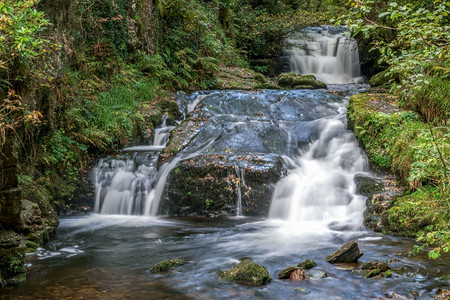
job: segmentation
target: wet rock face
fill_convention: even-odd
[[[247,258],[241,261],[238,265],[231,269],[226,271],[219,271],[217,272],[220,277],[226,281],[235,282],[239,284],[250,286],[259,286],[264,285],[268,283],[272,280],[269,273],[265,267],[255,263],[251,259]]]
[[[187,117],[178,127],[171,132],[170,139],[160,158],[160,163],[165,162],[178,153],[189,154],[200,152],[190,159],[182,160],[172,171],[168,179],[168,198],[160,203],[160,213],[183,215],[224,212],[234,214],[239,197],[242,201],[242,215],[268,216],[274,184],[287,173],[287,168],[284,164],[283,156],[295,156],[301,148],[307,145],[319,132],[320,118],[336,115],[336,107],[332,104],[339,100],[339,96],[320,91],[275,91],[255,92],[233,91],[212,91],[205,94],[179,95],[177,101]],[[193,102],[200,103],[193,109]]]
[[[389,224],[384,216],[387,210],[392,207],[397,198],[403,195],[405,189],[400,184],[392,175],[383,175],[377,178],[361,174],[362,175],[357,174],[354,178],[356,185],[356,192],[367,197],[366,203],[367,207],[364,213],[364,225],[377,232],[389,231]]]
[[[278,181],[283,174],[283,166],[279,157],[272,155],[200,155],[191,159],[181,161],[171,174],[168,181],[168,195],[169,201],[163,201],[160,206],[160,211],[172,215],[180,215],[197,214],[203,211],[213,211],[231,214],[236,214],[236,205],[240,197],[242,206],[242,215],[267,216],[274,187],[273,183]]]
[[[364,254],[360,252],[358,245],[355,241],[350,241],[341,247],[340,249],[326,257],[326,261],[333,264],[336,263],[350,263],[355,262]]]

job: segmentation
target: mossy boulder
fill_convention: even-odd
[[[355,241],[350,241],[344,245],[338,250],[326,257],[326,261],[333,264],[338,263],[351,263],[355,262],[364,254],[360,252],[358,245]]]
[[[220,277],[226,281],[235,282],[242,285],[253,286],[259,286],[264,285],[268,283],[272,280],[267,269],[263,266],[257,264],[250,259],[249,258],[245,258],[238,264],[233,268],[229,270],[225,271],[219,271],[217,272]]]
[[[319,81],[312,75],[300,75],[290,72],[288,73],[283,73],[278,76],[278,83],[281,87],[285,88],[296,89],[326,89],[327,85],[323,82]]]
[[[26,248],[25,244],[20,235],[10,230],[8,231],[3,231],[0,235],[0,276],[7,282],[11,282],[15,278],[17,278],[26,273],[25,260],[25,252]]]
[[[311,269],[317,266],[317,264],[315,262],[308,259],[298,265],[298,267],[299,267],[306,270]]]
[[[290,266],[285,268],[278,274],[278,278],[281,279],[286,279],[290,278],[291,273],[300,267],[296,266]]]
[[[384,262],[377,260],[373,260],[362,264],[361,267],[362,270],[367,270],[378,269],[382,272],[384,272],[390,269],[389,265],[385,262]]]
[[[166,259],[156,264],[148,270],[152,273],[157,273],[166,272],[178,266],[181,266],[186,264],[186,262],[184,260],[180,259]]]
[[[373,260],[362,264],[360,273],[363,277],[367,278],[378,277],[392,277],[392,272],[390,266],[385,262],[377,260]]]

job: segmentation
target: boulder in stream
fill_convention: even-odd
[[[289,278],[293,281],[302,281],[307,280],[307,278],[304,270],[300,268],[297,268],[291,273]]]
[[[299,267],[306,270],[307,269],[311,269],[317,266],[317,264],[315,262],[308,259],[298,265],[298,267]]]
[[[384,262],[377,260],[373,260],[362,264],[360,273],[363,277],[368,278],[377,277],[392,277],[392,272],[389,265],[385,262]]]
[[[269,273],[265,267],[255,263],[250,258],[245,258],[238,264],[233,268],[229,270],[225,271],[217,271],[218,275],[226,281],[235,282],[239,284],[250,286],[259,286],[264,285],[268,283],[272,280]]]
[[[350,263],[355,262],[364,254],[360,252],[358,245],[355,241],[350,241],[341,247],[340,249],[326,257],[326,261],[333,264],[336,263]]]
[[[166,259],[154,265],[149,271],[152,273],[159,273],[168,271],[176,267],[177,266],[181,266],[187,263],[184,260],[180,259]]]
[[[301,75],[290,72],[288,73],[281,73],[278,77],[278,82],[280,86],[284,88],[303,89],[326,89],[327,85],[320,81],[318,81],[314,75]]]
[[[299,269],[299,267],[297,266],[290,266],[285,268],[278,274],[278,278],[281,279],[286,279],[290,278],[291,273],[297,269]]]

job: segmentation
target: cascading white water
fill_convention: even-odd
[[[291,171],[289,175],[277,183],[268,217],[276,219],[282,219],[308,226],[307,224],[320,224],[324,225],[335,224],[342,226],[359,227],[362,223],[362,215],[365,205],[365,197],[355,194],[354,174],[367,171],[368,162],[366,157],[360,148],[352,132],[346,130],[345,117],[345,108],[341,107],[339,116],[320,120],[320,137],[309,145],[308,149],[304,151],[295,161],[297,167]]]
[[[148,202],[149,197],[154,194],[153,185],[158,178],[157,165],[158,154],[166,145],[170,131],[175,127],[166,125],[166,119],[164,119],[162,126],[155,130],[153,145],[132,147],[123,149],[124,152],[130,152],[135,153],[134,158],[110,159],[102,159],[98,164],[95,170],[95,211],[102,214],[118,214],[131,215],[150,214]]]
[[[344,36],[345,28],[327,27],[324,26],[305,29],[288,39],[288,43],[293,47],[287,51],[289,55],[289,67],[291,72],[308,75],[312,74],[319,80],[329,84],[358,83],[362,81],[360,70],[360,63],[356,40]]]

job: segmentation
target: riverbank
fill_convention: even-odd
[[[407,187],[405,192],[392,197],[388,200],[384,197],[371,197],[369,203],[369,210],[377,213],[379,222],[374,224],[365,224],[388,234],[416,237],[420,243],[415,248],[415,252],[422,250],[428,251],[430,258],[436,258],[442,253],[448,251],[450,239],[449,224],[450,220],[448,164],[446,159],[450,156],[449,127],[438,124],[432,124],[423,122],[420,115],[410,110],[402,109],[399,104],[399,98],[379,88],[373,89],[366,93],[352,96],[349,101],[348,114],[349,123],[368,155],[372,166],[381,170],[386,170],[395,174],[400,183]],[[372,220],[368,217],[366,221]]]

